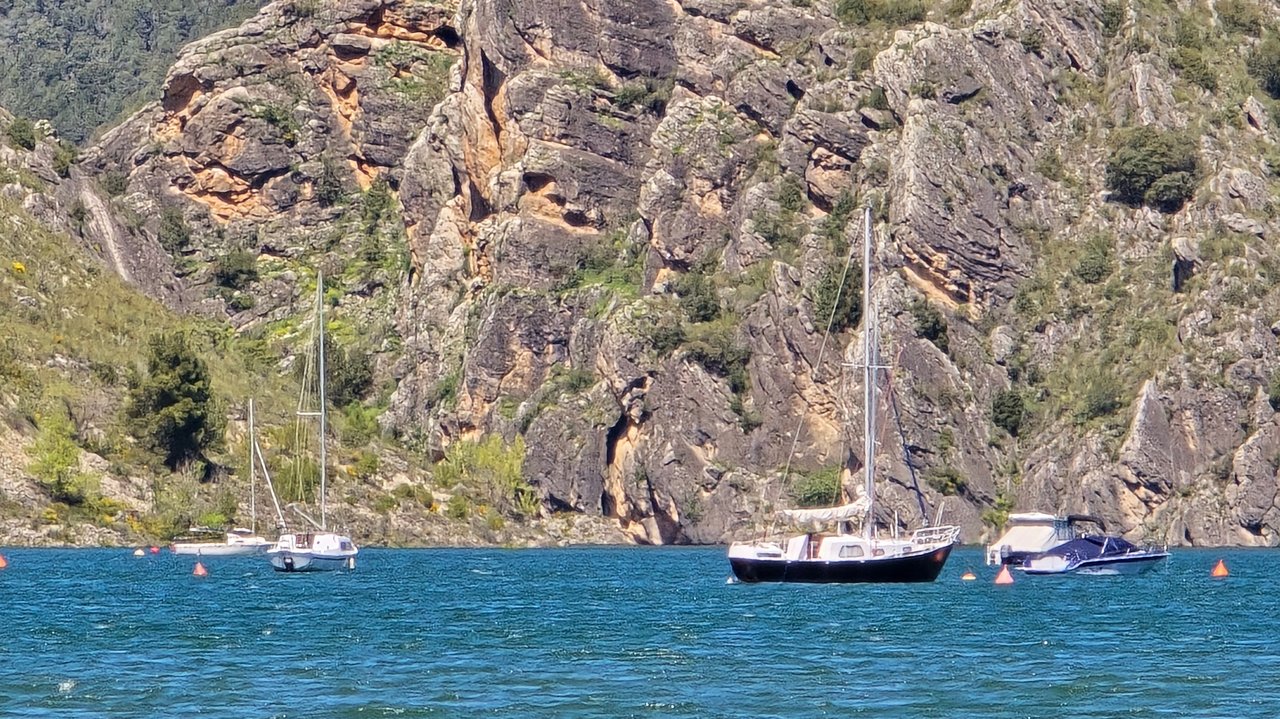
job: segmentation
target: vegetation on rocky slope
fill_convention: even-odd
[[[192,3],[179,0],[77,0],[73,2],[34,0],[10,0],[0,6],[0,105],[21,116],[49,120],[65,139],[79,144],[104,124],[115,121],[154,97],[178,49],[184,44],[247,18],[267,0],[222,0]]]

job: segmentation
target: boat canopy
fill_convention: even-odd
[[[1136,546],[1124,539],[1119,537],[1106,535],[1088,535],[1071,540],[1045,552],[1045,556],[1060,556],[1072,561],[1080,561],[1100,557],[1104,555],[1123,554],[1137,550]]]
[[[868,509],[868,503],[865,497],[841,506],[788,510],[784,510],[780,513],[788,520],[799,524],[841,521],[864,518]]]

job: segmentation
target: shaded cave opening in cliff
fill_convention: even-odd
[[[452,27],[448,26],[441,26],[433,32],[433,35],[441,41],[447,47],[451,49],[456,49],[461,43],[461,38],[457,31]]]

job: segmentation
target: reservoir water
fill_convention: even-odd
[[[135,558],[127,550],[2,550],[10,565],[0,572],[0,717],[523,717],[1275,717],[1280,716],[1280,636],[1276,590],[1280,552],[1265,550],[1176,550],[1164,567],[1137,578],[1016,576],[1014,586],[996,586],[977,549],[958,550],[933,585],[731,585],[724,548],[584,548],[519,550],[364,550],[352,574],[276,575],[262,559],[209,559],[209,577],[192,577],[193,558],[162,554]],[[1208,576],[1220,557],[1232,572],[1224,581]],[[966,568],[978,572],[978,581],[959,580]]]

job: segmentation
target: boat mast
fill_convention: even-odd
[[[864,528],[866,539],[870,542],[874,537],[874,426],[875,400],[874,385],[877,371],[873,338],[875,315],[871,300],[871,283],[870,278],[872,255],[872,210],[869,203],[865,208],[864,221],[863,287],[862,293],[864,326],[864,458],[865,492],[867,507]]]
[[[249,443],[250,495],[251,523],[251,532],[256,536],[256,468],[254,462],[254,408],[253,399],[250,397],[248,410],[249,414]]]
[[[320,492],[321,528],[323,532],[326,528],[326,449],[325,445],[326,431],[325,360],[324,341],[323,294],[324,285],[322,272],[317,273],[316,323],[318,342],[319,432]]]

